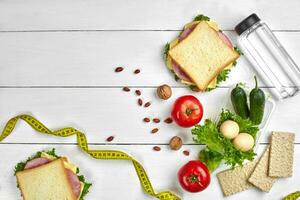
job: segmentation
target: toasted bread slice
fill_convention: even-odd
[[[22,171],[16,173],[17,180],[24,200],[75,200],[77,199],[74,194],[66,172],[63,162],[63,158],[60,158],[49,163],[35,168]]]
[[[180,42],[169,51],[169,55],[193,81],[201,91],[205,90],[211,81],[227,66],[238,58],[239,54],[229,47],[222,41],[218,35],[217,31],[210,26],[205,21],[201,21],[194,29],[185,39]]]

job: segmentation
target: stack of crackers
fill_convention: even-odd
[[[276,180],[279,178],[291,177],[293,173],[293,164],[294,146],[295,134],[291,133],[281,132],[273,132],[271,136],[270,145],[267,146],[267,148],[259,160],[248,163],[242,167],[238,167],[234,169],[223,171],[217,174],[222,190],[225,196],[228,196],[245,190],[250,188],[254,186],[261,190],[265,192],[269,192]]]

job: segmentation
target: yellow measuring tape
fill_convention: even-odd
[[[180,198],[174,194],[168,191],[161,192],[159,193],[155,193],[148,176],[145,170],[141,164],[136,160],[124,152],[111,150],[89,150],[87,140],[85,134],[80,131],[76,129],[71,127],[63,128],[58,130],[52,131],[39,121],[35,118],[29,115],[19,115],[9,120],[5,126],[0,137],[0,142],[4,140],[8,136],[9,136],[15,127],[19,119],[24,121],[29,124],[32,128],[38,132],[45,134],[53,135],[61,137],[66,137],[74,135],[78,136],[77,137],[77,143],[80,148],[85,152],[92,156],[93,158],[98,159],[109,159],[124,160],[128,160],[132,161],[139,179],[142,187],[144,191],[148,194],[161,200],[180,200]]]

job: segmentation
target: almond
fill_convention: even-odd
[[[151,102],[146,102],[148,103],[145,103],[144,107],[149,107],[151,104]]]
[[[138,105],[141,106],[143,105],[143,103],[142,99],[139,98],[138,101]]]
[[[111,142],[114,138],[114,136],[109,136],[106,140],[107,142]]]
[[[162,149],[158,146],[154,146],[153,149],[155,151],[160,151]]]
[[[124,68],[122,67],[117,67],[115,70],[115,72],[120,72],[124,70]]]
[[[145,117],[143,120],[143,121],[148,123],[149,121],[150,123],[150,118]]]
[[[152,134],[157,133],[159,129],[157,128],[155,128],[151,130],[151,132]]]
[[[128,92],[130,91],[130,88],[128,87],[123,87],[123,91]]]
[[[168,124],[171,124],[173,121],[174,120],[170,117],[167,118],[163,121]]]
[[[135,94],[138,96],[142,95],[141,94],[141,91],[139,90],[135,90]]]
[[[158,118],[154,118],[152,121],[155,123],[160,123],[160,119]]]
[[[134,74],[139,74],[140,73],[140,69],[136,69],[134,72]]]

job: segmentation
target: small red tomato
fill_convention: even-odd
[[[210,176],[209,171],[205,164],[197,160],[194,160],[190,161],[181,168],[178,172],[178,179],[180,184],[182,188],[189,192],[193,193],[202,191],[207,188],[210,183]]]
[[[172,117],[177,124],[182,127],[189,127],[193,126],[198,123],[199,123],[202,118],[203,114],[203,108],[201,102],[195,97],[191,95],[188,95],[180,97],[175,101],[171,113]]]

